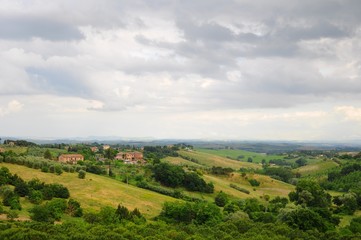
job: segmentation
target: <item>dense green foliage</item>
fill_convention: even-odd
[[[228,202],[229,201],[229,197],[224,192],[220,191],[215,198],[215,204],[220,207],[224,207]]]
[[[4,140],[4,144],[7,144],[14,143],[14,145],[22,147],[26,147],[37,146],[37,144],[35,143],[24,140],[12,140],[6,139],[8,140]]]
[[[161,183],[166,186],[173,187],[177,187],[184,186],[187,190],[192,191],[196,191],[210,193],[214,192],[214,187],[212,183],[206,183],[197,173],[191,172],[185,172],[182,167],[169,164],[165,163],[160,163],[153,166],[153,170],[154,178]]]
[[[349,164],[344,166],[340,169],[336,169],[329,173],[328,172],[328,177],[327,182],[323,182],[322,185],[327,189],[346,192],[350,190],[350,189],[354,189],[360,187],[361,177],[361,164],[355,163],[353,164]]]
[[[44,182],[40,182],[38,179],[34,179],[27,182],[20,178],[19,176],[11,174],[7,168],[3,167],[0,170],[0,186],[9,185],[15,186],[13,191],[9,188],[4,188],[2,192],[3,199],[3,203],[5,206],[9,206],[13,209],[21,209],[19,197],[28,197],[29,201],[33,203],[38,204],[43,200],[50,200],[53,198],[69,198],[70,194],[68,189],[62,185],[57,183],[51,184],[45,184]]]
[[[289,195],[290,200],[296,203],[296,204],[308,207],[315,207],[326,208],[330,206],[331,204],[331,196],[322,189],[320,185],[316,182],[311,180],[303,179],[297,183],[296,187],[296,191],[291,192]]]
[[[222,218],[222,214],[219,208],[215,205],[211,203],[203,202],[194,203],[184,202],[186,203],[178,202],[173,203],[165,203],[159,218],[168,222],[179,222],[188,223],[203,224],[213,222],[219,222]]]
[[[290,182],[290,181],[295,175],[291,170],[291,169],[283,167],[267,167],[269,168],[265,168],[263,171],[264,174],[269,176],[275,179],[280,180],[286,182]]]
[[[146,146],[144,147],[144,151],[143,153],[145,158],[148,159],[152,160],[155,162],[159,162],[159,160],[168,156],[177,157],[178,157],[178,152],[177,154],[178,147],[174,146],[175,147],[161,146]]]

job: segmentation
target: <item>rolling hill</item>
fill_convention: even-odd
[[[58,183],[62,184],[68,188],[72,198],[80,202],[82,207],[87,211],[97,210],[105,206],[110,206],[115,207],[119,204],[123,205],[131,210],[137,207],[143,215],[148,218],[155,217],[160,213],[163,203],[167,201],[175,201],[176,199],[147,190],[146,190],[129,185],[104,176],[87,173],[85,179],[79,179],[77,173],[64,173],[59,176],[51,173],[44,173],[39,170],[28,168],[24,166],[10,164],[4,163],[0,163],[0,167],[4,166],[8,168],[12,174],[16,174],[27,181],[36,178],[47,183]],[[32,206],[23,201],[27,207]]]

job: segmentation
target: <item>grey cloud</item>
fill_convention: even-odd
[[[29,76],[33,88],[38,89],[39,92],[49,94],[54,94],[60,96],[77,96],[89,99],[93,97],[93,89],[89,87],[89,85],[81,79],[74,75],[74,73],[59,69],[54,69],[46,68],[48,69],[40,68],[27,68],[26,72]]]
[[[229,41],[233,40],[235,36],[234,35],[230,30],[214,22],[206,23],[202,23],[198,25],[193,22],[183,18],[182,19],[178,19],[177,24],[178,27],[183,30],[186,39],[193,41],[201,40],[206,42],[213,41],[220,43],[225,41]]]
[[[93,1],[88,6],[86,1],[76,5],[69,15],[71,25],[64,18],[64,22],[37,17],[1,17],[0,26],[4,31],[0,32],[0,37],[10,39],[26,39],[36,37],[53,40],[84,40],[81,50],[74,55],[91,55],[90,60],[95,62],[93,71],[107,71],[110,64],[113,69],[135,78],[149,75],[154,78],[163,73],[168,74],[170,80],[178,84],[176,89],[167,89],[171,93],[164,98],[179,97],[178,88],[183,88],[187,98],[192,100],[194,106],[201,108],[224,107],[224,108],[287,107],[314,101],[319,101],[333,94],[355,94],[361,87],[356,81],[345,81],[342,74],[325,79],[312,64],[321,54],[310,49],[305,50],[300,42],[312,40],[317,42],[327,38],[337,41],[355,37],[355,30],[360,27],[361,17],[356,13],[360,3],[356,1],[321,1],[229,1],[168,1],[112,1],[101,3]],[[60,69],[26,69],[36,87],[60,95],[69,95],[102,100],[106,105],[102,110],[117,110],[149,101],[145,95],[149,90],[163,96],[163,92],[145,84],[144,79],[132,84],[122,78],[120,85],[126,83],[133,87],[146,85],[135,101],[118,98],[94,88],[84,73],[86,67],[79,67],[71,73]],[[92,56],[91,44],[96,44],[96,37],[87,43],[79,31],[79,26],[91,26],[94,35],[105,30],[115,29],[129,30],[138,33],[133,40],[142,47],[128,50],[126,46],[118,45],[125,50],[120,55],[102,54]],[[149,34],[153,26],[145,19],[157,19],[153,22],[166,21],[173,22],[176,29],[181,32],[181,41],[167,41],[161,38],[154,37],[159,29]],[[196,85],[191,85],[194,79],[181,80],[185,76],[197,76],[194,78],[209,78],[217,82],[215,90],[211,87],[202,89]],[[150,47],[150,52],[157,50],[167,52],[154,58],[132,57],[133,50],[141,55]],[[227,71],[239,71],[243,74],[241,82],[229,83]],[[264,26],[263,32],[259,33],[247,28],[247,24]],[[239,27],[242,31],[232,31],[227,24]],[[167,105],[163,100],[154,100],[152,104]],[[242,63],[247,61],[258,62],[253,67]],[[343,62],[354,61],[356,57],[351,57]],[[336,52],[327,55],[337,59]],[[106,44],[107,36],[100,40]],[[328,59],[322,59],[327,66]],[[86,66],[88,62],[83,63],[79,66]],[[76,49],[78,45],[71,45]]]
[[[36,17],[26,16],[2,16],[0,19],[0,38],[6,39],[27,40],[36,37],[54,41],[77,40],[83,38],[83,36],[76,26],[67,23],[61,22],[47,18]]]

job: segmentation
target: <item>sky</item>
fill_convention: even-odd
[[[43,138],[68,138],[102,136],[112,136],[122,138],[133,138],[229,140],[263,140],[352,141],[361,139],[361,1],[357,0],[256,0],[67,0],[0,0],[0,136]]]

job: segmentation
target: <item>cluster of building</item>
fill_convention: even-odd
[[[79,161],[84,161],[84,156],[80,154],[62,154],[58,157],[58,161],[64,163],[76,164]]]
[[[120,152],[116,155],[115,159],[118,160],[122,160],[127,164],[132,164],[145,163],[144,159],[143,158],[143,153],[135,151],[133,152]]]
[[[116,160],[121,160],[126,164],[143,164],[146,162],[143,158],[143,153],[138,151],[133,151],[129,152],[125,151],[123,152],[119,152],[115,157]],[[58,161],[64,163],[76,164],[79,161],[84,161],[84,156],[80,154],[62,154],[58,157]],[[99,151],[98,147],[90,147],[91,151],[95,153]],[[105,150],[110,148],[110,146],[108,145],[104,145],[103,148]]]

